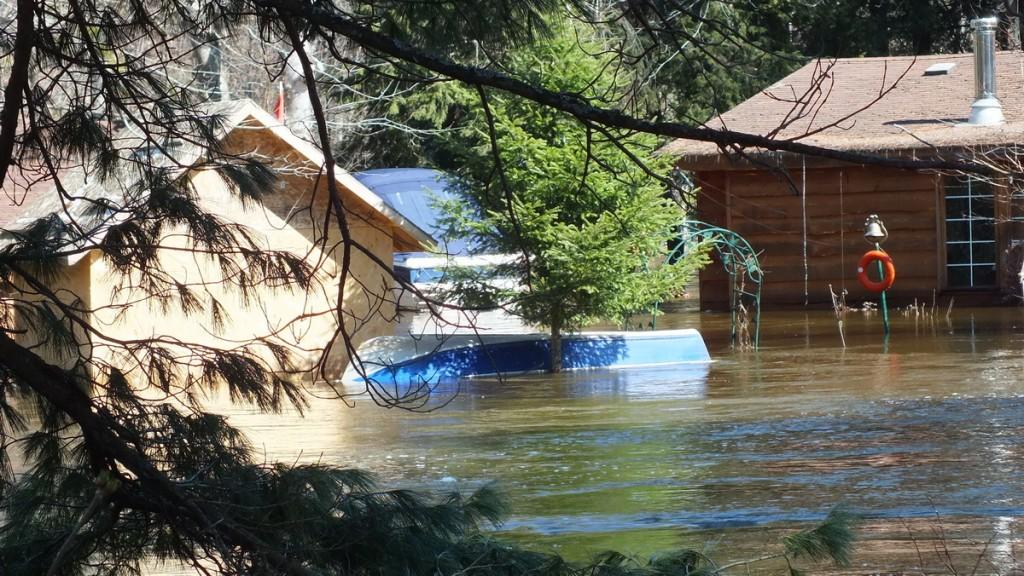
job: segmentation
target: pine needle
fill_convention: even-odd
[[[805,557],[814,561],[833,561],[836,566],[843,567],[848,566],[850,562],[850,555],[855,537],[853,528],[857,517],[842,506],[838,506],[831,511],[823,522],[815,528],[799,532],[787,537],[783,540],[787,556],[795,559]]]

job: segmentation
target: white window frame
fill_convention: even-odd
[[[974,267],[987,266],[997,267],[997,262],[975,262],[973,246],[983,244],[992,244],[994,256],[996,252],[995,247],[996,242],[995,227],[995,191],[990,183],[985,183],[988,188],[989,194],[975,195],[972,187],[978,180],[968,177],[966,178],[950,178],[944,182],[943,193],[944,224],[945,230],[944,246],[945,252],[944,256],[947,273],[947,285],[951,288],[990,288],[998,282],[979,284],[975,282]],[[992,240],[974,240],[973,227],[974,222],[990,221],[993,225]],[[948,239],[948,222],[967,222],[967,240],[960,240],[952,241]],[[948,249],[949,245],[967,245],[968,258],[966,262],[950,263],[948,257]],[[946,208],[948,199],[967,199],[967,218],[959,214],[952,218]],[[949,280],[949,270],[953,268],[968,268],[968,285],[953,285]],[[991,207],[992,213],[991,217],[974,215],[974,199],[990,198],[992,202]],[[949,194],[952,188],[962,188],[965,194]]]

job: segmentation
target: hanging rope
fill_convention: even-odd
[[[808,252],[808,229],[806,199],[807,192],[806,179],[806,157],[801,155],[802,161],[802,175],[801,196],[802,212],[803,234],[803,256],[804,278],[804,294],[805,298],[804,305],[807,306],[809,302],[809,275]]]
[[[845,232],[844,209],[844,169],[839,169],[839,192],[840,208],[839,212],[840,220],[840,230],[841,270],[840,278],[841,282],[841,289],[845,292]]]

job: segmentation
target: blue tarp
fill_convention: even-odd
[[[445,244],[439,236],[437,228],[438,213],[431,205],[433,199],[448,199],[452,197],[448,189],[449,185],[443,173],[435,170],[423,168],[389,168],[364,171],[354,174],[360,182],[383,199],[392,208],[435,238],[440,242],[439,249],[452,255],[465,255],[469,253],[467,243],[463,240],[455,240]]]

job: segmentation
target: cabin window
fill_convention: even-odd
[[[948,286],[952,288],[992,287],[996,282],[995,217],[993,189],[990,183],[970,178],[949,178],[945,184],[946,268]]]

